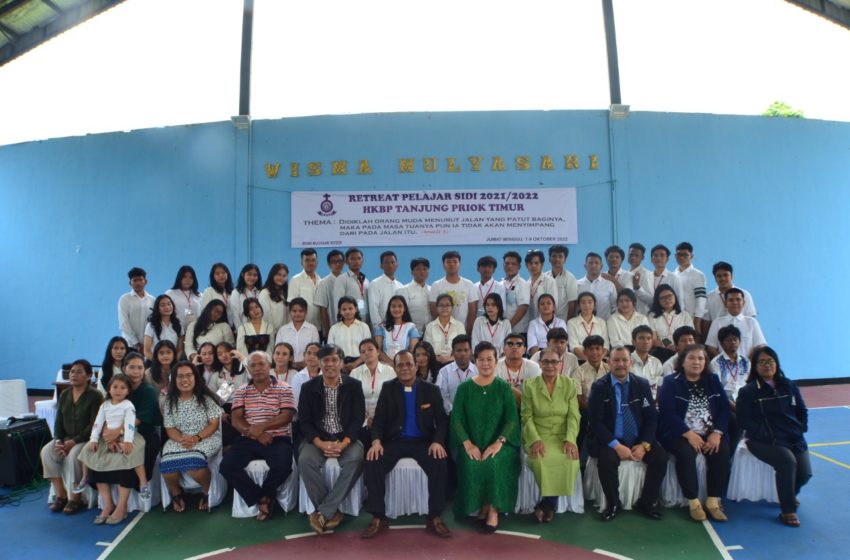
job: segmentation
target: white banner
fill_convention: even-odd
[[[489,245],[543,243],[578,243],[576,188],[516,189],[494,189],[477,190],[361,191],[293,192],[291,207],[292,247],[427,245]]]

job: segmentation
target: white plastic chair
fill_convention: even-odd
[[[735,452],[727,493],[727,499],[735,501],[749,500],[755,502],[764,500],[773,503],[779,503],[775,482],[775,473],[774,468],[755,457],[746,446],[745,442],[742,438]]]
[[[298,469],[293,459],[292,472],[283,484],[279,486],[276,495],[276,500],[285,513],[291,511],[295,508],[297,501]],[[238,518],[256,517],[259,512],[258,505],[248,506],[239,493],[234,489],[233,495],[232,516]],[[251,479],[258,485],[262,485],[269,471],[269,467],[265,460],[254,460],[249,463],[245,469]]]
[[[684,507],[690,504],[683,494],[678,479],[676,468],[676,458],[671,452],[668,456],[667,471],[661,487],[660,498],[661,504],[666,507]],[[705,457],[701,453],[696,456],[696,461],[698,484],[698,498],[704,503],[707,496],[707,474]]]
[[[54,388],[52,399],[46,400],[35,401],[34,405],[36,414],[38,417],[46,420],[52,435],[55,423],[56,413],[58,402],[58,388]],[[55,380],[57,382],[63,381],[63,370],[60,368],[57,372]]]
[[[358,517],[364,497],[365,489],[361,475],[355,483],[346,497],[340,505],[340,510],[342,513]],[[326,460],[322,470],[327,487],[332,487],[342,471],[336,458],[330,458]],[[303,481],[299,479],[299,512],[309,514],[315,512],[315,507],[310,499]]]
[[[622,461],[618,471],[620,500],[624,509],[631,510],[633,506],[639,499],[642,492],[646,471],[646,465],[642,462]],[[584,476],[584,493],[587,500],[594,501],[599,512],[604,511],[607,506],[605,497],[599,477],[596,458],[590,457],[587,463]]]
[[[19,417],[29,413],[29,408],[27,395],[26,382],[22,379],[12,379],[10,380],[0,380],[0,418]]]
[[[515,513],[526,514],[532,513],[541,497],[540,490],[532,471],[528,466],[526,452],[521,450],[521,470],[518,485],[518,492]],[[559,496],[555,511],[557,513],[571,512],[576,513],[584,513],[584,493],[581,476],[576,476],[572,496]]]
[[[413,458],[401,458],[387,476],[385,500],[386,516],[393,519],[403,515],[426,515],[428,511],[428,479],[425,472]]]
[[[208,466],[211,476],[211,480],[208,501],[209,512],[211,512],[213,508],[218,507],[225,499],[228,487],[226,479],[219,472],[219,468],[222,458],[221,450],[208,461]],[[181,474],[180,485],[185,492],[192,493],[202,493],[202,487],[190,476],[185,472]],[[165,481],[164,475],[160,474],[161,480],[160,488],[161,496],[161,504],[164,511],[171,505],[172,498]]]

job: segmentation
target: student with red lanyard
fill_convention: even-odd
[[[522,395],[521,389],[523,381],[541,375],[541,370],[538,364],[524,357],[526,346],[522,336],[518,334],[509,334],[505,341],[505,356],[498,361],[495,371],[495,376],[504,380],[510,385],[519,406]]]
[[[294,377],[299,372],[293,366],[294,362],[293,357],[294,351],[291,345],[286,342],[282,342],[275,345],[272,358],[274,366],[273,372],[279,380],[291,386]]]
[[[608,348],[608,338],[606,321],[596,317],[596,297],[590,292],[582,292],[578,297],[579,314],[567,322],[567,329],[571,351],[576,355],[579,360],[586,360],[585,351],[581,343],[589,336],[598,336],[602,338],[604,347]]]
[[[229,305],[230,295],[233,289],[233,283],[231,274],[228,267],[223,263],[216,263],[211,266],[209,277],[209,285],[203,292],[201,296],[200,308],[203,313],[211,301],[218,300],[223,302],[227,313],[227,321],[231,327],[234,325],[234,319],[231,315],[231,311]]]
[[[377,341],[371,338],[366,338],[360,342],[359,347],[363,364],[352,370],[349,376],[360,381],[365,399],[366,417],[364,428],[359,435],[364,445],[371,445],[371,437],[369,433],[375,413],[377,403],[383,384],[387,381],[395,379],[396,375],[392,365],[380,362]]]
[[[503,268],[506,274],[502,281],[505,291],[505,317],[510,320],[513,333],[526,334],[530,317],[529,311],[530,291],[528,282],[519,275],[521,256],[515,251],[508,251],[503,256]]]
[[[486,298],[491,294],[496,294],[500,295],[503,302],[505,297],[505,288],[501,283],[495,280],[494,274],[497,267],[497,262],[494,257],[487,255],[479,259],[477,265],[477,270],[480,276],[480,280],[475,282],[474,286],[478,293],[477,317],[482,317],[486,316],[485,303]]]
[[[538,298],[538,316],[529,323],[528,338],[529,353],[532,354],[545,347],[546,335],[553,328],[567,328],[565,321],[555,316],[555,312],[557,304],[555,298],[550,294],[544,294]]]
[[[471,332],[476,315],[478,297],[478,293],[472,282],[459,274],[461,262],[461,255],[456,251],[448,251],[442,255],[442,260],[445,276],[433,283],[430,294],[432,317],[437,315],[436,303],[439,296],[443,294],[451,294],[454,307],[452,314],[464,327],[466,332]]]
[[[241,271],[236,286],[232,292],[228,306],[234,322],[233,324],[234,328],[238,328],[243,324],[250,321],[249,317],[244,314],[244,301],[250,298],[258,299],[262,285],[262,278],[261,273],[257,265],[249,263],[244,266]]]
[[[451,412],[453,400],[459,385],[477,375],[477,369],[471,362],[472,353],[471,338],[466,334],[456,336],[452,341],[452,354],[455,360],[441,369],[437,377],[436,384],[440,388],[447,414]]]
[[[452,296],[448,294],[442,294],[437,297],[436,305],[438,317],[426,326],[423,339],[432,345],[438,361],[442,364],[452,363],[452,341],[456,336],[467,334],[463,324],[452,316],[453,302]]]
[[[182,265],[178,271],[173,287],[164,293],[174,301],[175,315],[180,321],[183,326],[184,332],[188,324],[196,320],[200,314],[202,307],[198,281],[194,269],[188,265]]]
[[[340,275],[334,282],[332,306],[329,311],[338,309],[339,301],[343,296],[349,296],[355,300],[362,321],[370,325],[370,319],[367,295],[370,282],[361,271],[363,260],[363,254],[361,250],[353,247],[346,250],[345,257],[348,271]]]
[[[538,304],[542,295],[550,295],[555,303],[555,309],[557,309],[558,301],[558,288],[554,278],[543,273],[543,265],[545,262],[545,256],[543,251],[538,249],[533,249],[528,251],[525,258],[525,264],[529,274],[529,310],[530,320],[533,320],[539,316]]]
[[[394,356],[402,350],[408,350],[412,352],[422,336],[413,322],[404,297],[400,295],[394,295],[389,300],[384,320],[375,331],[375,339],[378,344],[381,360],[389,364],[393,363]]]
[[[485,315],[477,318],[473,326],[472,336],[472,346],[475,347],[479,343],[485,341],[491,343],[496,348],[498,357],[504,355],[504,342],[506,338],[511,332],[511,325],[509,320],[504,318],[503,303],[502,297],[497,293],[490,293],[485,298],[484,305]]]

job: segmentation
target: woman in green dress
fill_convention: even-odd
[[[534,514],[538,522],[552,522],[558,497],[572,495],[576,477],[579,471],[579,455],[576,443],[580,417],[574,380],[559,374],[561,358],[555,350],[544,349],[540,361],[542,375],[524,381],[521,409],[523,443],[528,457],[528,464],[540,489],[542,498],[535,508]]]
[[[451,420],[451,442],[457,453],[458,488],[454,503],[456,517],[463,517],[478,511],[481,530],[487,533],[495,532],[498,526],[499,512],[514,511],[518,488],[520,431],[515,398],[509,385],[495,375],[497,351],[490,342],[481,342],[475,347],[474,358],[478,374],[460,385],[454,399]]]

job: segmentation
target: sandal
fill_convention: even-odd
[[[50,511],[57,513],[63,511],[69,502],[68,497],[58,497],[54,499],[54,501],[49,507]]]
[[[779,520],[787,526],[791,527],[800,528],[800,521],[796,513],[784,513],[779,515]]]
[[[174,495],[170,498],[172,498],[172,510],[176,513],[183,513],[186,508],[185,503],[184,496],[181,492],[181,494]]]
[[[77,500],[70,500],[67,504],[62,510],[64,514],[71,515],[78,513],[82,505],[81,501]]]
[[[209,502],[209,494],[203,494],[199,503],[198,508],[199,511],[206,512],[210,511]]]

